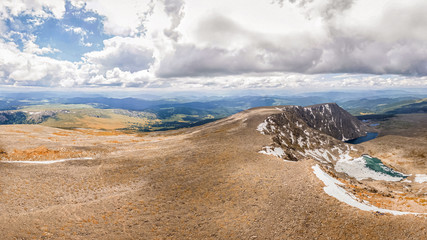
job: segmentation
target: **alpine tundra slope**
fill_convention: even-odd
[[[4,239],[28,239],[33,237],[51,239],[320,239],[427,239],[427,230],[425,184],[418,175],[425,174],[425,165],[411,165],[411,161],[422,161],[423,157],[409,153],[406,158],[400,158],[402,165],[386,155],[381,140],[384,136],[360,145],[348,145],[344,140],[364,135],[368,128],[334,104],[324,104],[308,107],[287,106],[254,108],[198,127],[163,132],[124,134],[120,132],[83,129],[66,130],[37,125],[0,125],[0,190],[0,231]],[[377,180],[372,177],[361,179],[352,172],[337,167],[337,162],[344,161],[349,164],[365,154],[381,159],[386,167],[406,175],[397,181]],[[24,161],[66,160],[49,164],[32,164]],[[372,171],[370,176],[384,175],[361,164],[361,171]],[[423,136],[404,136],[414,140],[414,146]],[[401,146],[401,156],[405,156],[405,146]],[[406,143],[389,141],[393,146]]]

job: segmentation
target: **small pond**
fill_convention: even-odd
[[[362,156],[366,163],[365,164],[366,167],[374,171],[382,173],[393,177],[406,178],[407,176],[388,167],[384,165],[380,159],[366,155],[364,155]]]
[[[372,157],[368,155],[362,155],[360,158],[351,159],[343,158],[336,162],[335,169],[338,172],[343,172],[354,178],[358,180],[371,179],[375,180],[394,181],[401,181],[409,175],[406,175],[390,168],[383,164],[383,163],[380,159]]]
[[[368,132],[366,136],[364,136],[357,138],[351,140],[345,141],[346,143],[355,144],[359,144],[373,139],[377,137],[378,135],[378,133],[376,132]]]

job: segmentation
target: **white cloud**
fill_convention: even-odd
[[[317,90],[331,88],[366,88],[403,87],[411,86],[415,87],[427,85],[427,77],[409,77],[401,75],[391,75],[387,76],[375,75],[316,75],[294,74],[277,72],[248,74],[244,73],[238,75],[160,78],[153,75],[152,71],[146,67],[133,66],[135,71],[124,70],[114,64],[114,56],[119,53],[123,44],[128,44],[129,39],[117,37],[117,39],[110,39],[105,49],[96,55],[92,56],[91,61],[76,63],[55,60],[47,57],[38,56],[30,51],[22,53],[15,44],[0,41],[0,85],[64,87],[97,87],[101,86],[120,87],[138,87],[184,89],[193,88],[209,89],[226,88],[234,89],[251,88],[284,88],[291,89],[296,88]],[[146,50],[145,45],[135,41],[136,48],[141,47]]]
[[[64,29],[66,32],[70,32],[77,35],[80,35],[80,39],[79,43],[81,46],[90,47],[94,44],[87,42],[86,41],[88,37],[89,32],[80,27],[75,27],[66,25],[65,24]]]
[[[0,71],[4,74],[0,81],[2,84],[11,85],[47,86],[61,86],[59,79],[65,79],[70,77],[74,79],[78,79],[77,68],[74,64],[64,61],[60,61],[45,57],[38,56],[32,53],[26,52],[21,52],[16,45],[0,41]]]
[[[104,29],[107,34],[123,36],[134,36],[140,32],[140,28],[143,21],[144,21],[145,13],[150,10],[150,0],[123,0],[119,1],[113,0],[90,0],[86,2],[86,9],[92,10],[96,12],[101,15],[106,17],[104,24]]]
[[[64,0],[47,1],[35,0],[5,0],[0,3],[0,31],[4,40],[0,41],[0,84],[14,85],[77,86],[163,87],[178,88],[312,88],[331,87],[340,88],[369,86],[378,87],[427,86],[427,62],[427,15],[423,12],[427,7],[425,0],[402,1],[396,0],[280,0],[276,1],[220,0],[121,0],[71,0],[72,5],[79,9],[92,10],[103,16],[104,32],[113,36],[105,40],[103,50],[85,53],[81,62],[60,61],[41,56],[58,50],[36,45],[35,40],[19,30],[27,26],[17,20],[13,23],[15,32],[9,31],[2,20],[22,14],[34,15],[33,25],[41,25],[49,17],[61,18],[65,10]],[[64,26],[64,31],[80,36],[80,45],[88,47],[93,45],[86,40],[91,33],[79,26]],[[12,38],[20,37],[24,43],[22,50],[12,43]],[[355,73],[344,78],[335,78],[329,73]],[[98,18],[88,17],[82,21],[93,22]]]
[[[133,73],[127,71],[123,71],[118,68],[113,68],[115,69],[108,70],[105,75],[96,75],[91,78],[88,83],[94,86],[111,86],[132,87],[143,87],[147,86],[150,82],[152,75],[145,70]]]
[[[26,14],[45,18],[49,17],[62,18],[65,12],[65,0],[51,0],[47,1],[39,0],[2,0],[0,3],[0,15],[3,18],[8,18],[12,16],[17,16],[22,14]]]
[[[367,0],[355,1],[351,0],[341,1],[334,0],[314,1],[280,1],[284,6],[278,9],[277,5],[259,2],[247,8],[247,1],[216,1],[213,7],[207,7],[209,1],[197,1],[187,0],[182,26],[175,28],[185,34],[181,43],[174,44],[172,50],[166,52],[161,59],[158,71],[159,77],[172,77],[239,74],[251,72],[270,72],[274,71],[308,73],[337,73],[341,72],[383,74],[404,74],[427,75],[427,35],[423,28],[427,23],[427,18],[423,11],[427,6],[427,2],[419,0],[403,3],[397,0],[381,1],[374,4]],[[269,20],[261,26],[255,22]],[[294,27],[288,24],[295,20]],[[300,9],[298,13],[290,9]],[[259,14],[266,17],[253,17]]]
[[[75,7],[79,9],[83,8],[85,5],[86,4],[85,1],[81,0],[70,0],[70,3]]]
[[[34,40],[25,40],[24,42],[24,46],[23,50],[25,53],[29,53],[39,55],[43,55],[51,53],[60,52],[58,49],[52,48],[50,46],[39,48],[41,47],[36,44],[35,45]]]
[[[88,17],[83,20],[86,22],[95,22],[97,19],[98,18],[92,17]]]
[[[85,54],[84,56],[87,62],[98,65],[100,69],[107,70],[115,68],[118,68],[125,71],[136,72],[149,69],[154,61],[153,54],[153,50],[149,43],[140,38],[120,37],[115,37],[110,39],[104,40],[104,49],[100,51],[96,51]]]
[[[87,36],[85,35],[87,35],[87,31],[84,30],[80,27],[65,26],[64,30],[68,32],[72,32],[76,34],[83,35]]]

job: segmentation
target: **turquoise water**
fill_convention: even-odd
[[[397,177],[404,178],[408,177],[408,176],[394,170],[384,165],[380,159],[368,156],[369,155],[363,155],[364,160],[366,161],[366,165],[365,166],[374,171],[386,174],[393,177]]]
[[[368,132],[366,136],[364,136],[357,138],[351,140],[345,141],[346,143],[355,144],[359,144],[373,139],[377,137],[378,135],[378,133],[374,132]]]

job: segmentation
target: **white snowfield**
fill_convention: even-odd
[[[345,203],[349,205],[357,208],[364,211],[374,211],[384,213],[389,213],[395,215],[403,215],[407,214],[422,215],[426,215],[426,213],[421,213],[405,212],[393,210],[379,208],[371,205],[365,201],[361,202],[353,195],[345,190],[345,189],[339,186],[344,184],[332,177],[321,169],[319,165],[316,165],[312,167],[314,174],[325,184],[324,190],[328,195],[335,198],[341,202]]]
[[[283,149],[279,147],[273,147],[267,146],[263,148],[265,149],[258,152],[260,153],[270,155],[271,155],[281,158],[285,153]]]
[[[415,177],[414,181],[418,183],[423,183],[427,182],[427,174],[416,174]]]
[[[56,160],[38,161],[2,161],[0,162],[9,163],[16,163],[33,164],[50,164],[62,162],[78,160],[91,160],[94,158],[90,157],[85,157],[81,158],[74,158],[62,159]]]
[[[366,166],[366,162],[363,156],[355,159],[347,158],[340,158],[337,162],[335,166],[335,170],[339,172],[343,172],[350,176],[355,178],[360,181],[361,180],[370,178],[375,180],[394,181],[399,181],[403,179],[403,177],[395,177],[382,173],[377,172],[367,167]]]
[[[264,149],[258,152],[260,153],[268,155],[272,155],[277,157],[282,158],[283,161],[288,162],[296,162],[294,161],[283,159],[283,156],[285,153],[283,149],[279,147],[273,147],[267,146],[263,148]]]
[[[264,121],[257,126],[257,131],[258,131],[262,134],[264,134],[264,130],[267,130],[267,128],[266,128],[268,123],[267,122],[265,119]]]

